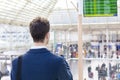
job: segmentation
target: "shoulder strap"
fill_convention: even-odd
[[[19,56],[18,59],[17,65],[17,69],[16,80],[21,80],[21,72],[22,68],[21,70],[22,64],[22,56]]]

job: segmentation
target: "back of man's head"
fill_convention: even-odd
[[[34,42],[44,42],[45,37],[47,33],[48,33],[50,29],[50,25],[48,20],[44,18],[38,17],[36,18],[31,21],[29,26],[30,32]]]

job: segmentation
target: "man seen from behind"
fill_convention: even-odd
[[[34,42],[34,46],[31,47],[31,49],[28,49],[30,50],[25,53],[27,54],[22,55],[22,63],[21,63],[22,65],[20,71],[21,69],[21,80],[73,80],[71,72],[69,67],[67,63],[64,58],[60,57],[57,56],[52,53],[47,49],[46,45],[48,44],[50,36],[50,25],[48,20],[44,18],[38,17],[34,19],[33,20],[30,24],[29,27],[31,36],[32,36]],[[12,61],[11,79],[12,80],[16,80],[18,64],[18,58],[16,58],[16,59]]]

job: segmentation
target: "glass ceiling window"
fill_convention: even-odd
[[[7,20],[8,22],[6,23],[15,24],[13,23],[18,23],[22,24],[21,22],[27,23],[33,19],[34,17],[41,16],[48,18],[49,14],[53,9],[57,1],[58,0],[0,0],[0,19],[6,22]]]
[[[57,4],[56,4],[54,9],[69,9],[67,8],[71,9],[75,9],[76,6],[77,8],[77,0],[58,0]],[[62,5],[62,6],[61,7],[61,5]],[[74,8],[74,6],[75,6],[75,7]]]

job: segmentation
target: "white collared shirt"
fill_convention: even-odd
[[[35,46],[31,47],[31,49],[36,49],[47,48],[46,46]]]

